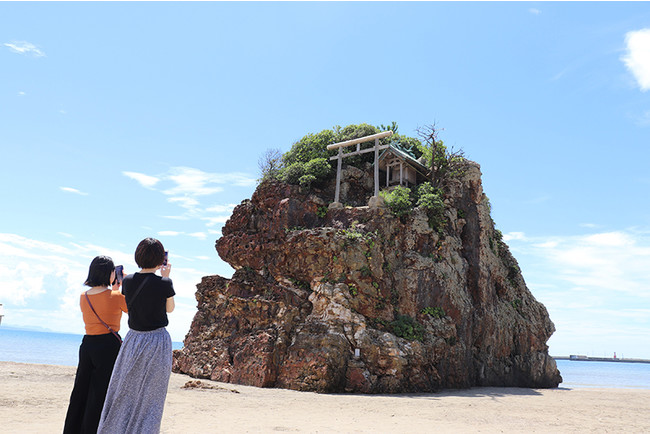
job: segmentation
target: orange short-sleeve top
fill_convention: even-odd
[[[118,290],[107,290],[100,293],[88,295],[94,309],[101,319],[115,331],[119,331],[122,312],[127,312],[127,307],[124,295]],[[87,302],[85,292],[80,297],[80,305],[87,335],[96,335],[105,334],[110,332],[95,315]]]

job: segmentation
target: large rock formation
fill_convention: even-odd
[[[198,310],[182,348],[174,353],[174,370],[200,378],[250,385],[325,392],[400,393],[480,386],[556,387],[562,380],[545,344],[555,329],[544,306],[536,301],[526,286],[516,262],[490,218],[489,203],[482,190],[479,164],[468,161],[462,175],[445,183],[445,226],[432,230],[426,210],[416,208],[408,217],[395,218],[387,208],[370,209],[364,206],[373,188],[371,172],[349,167],[343,172],[342,201],[353,206],[327,210],[328,203],[333,197],[333,184],[306,192],[297,187],[279,182],[263,182],[251,197],[235,208],[215,246],[221,258],[237,269],[231,279],[215,276],[204,277],[197,289]]]

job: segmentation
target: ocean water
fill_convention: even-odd
[[[29,363],[71,366],[77,366],[79,346],[83,337],[82,335],[47,332],[31,331],[8,328],[0,326],[0,361],[8,361]],[[182,342],[172,342],[173,350],[182,348]],[[119,332],[123,337],[127,333]]]
[[[0,361],[9,361],[29,363],[76,366],[78,361],[78,350],[83,335],[30,331],[13,329],[0,326]],[[639,363],[606,362],[586,361],[557,360],[557,365],[564,380],[559,387],[572,388],[621,388],[650,389],[650,364]],[[182,349],[182,342],[173,342],[173,349]]]
[[[607,362],[593,361],[565,360],[556,360],[557,366],[560,371],[563,378],[563,382],[559,387],[574,388],[617,388],[650,389],[650,364],[646,363]]]

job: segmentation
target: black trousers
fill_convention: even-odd
[[[101,335],[84,335],[79,351],[79,363],[64,426],[64,434],[83,433],[96,433],[112,372],[121,344],[113,334],[109,333]]]

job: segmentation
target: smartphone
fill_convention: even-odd
[[[164,259],[163,266],[167,266],[168,262],[168,257],[169,251],[165,251],[164,255]]]
[[[115,271],[116,281],[121,284],[123,280],[124,275],[123,274],[123,265],[119,265],[115,267]]]

